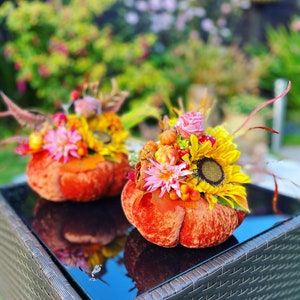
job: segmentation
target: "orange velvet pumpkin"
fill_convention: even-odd
[[[138,230],[144,238],[153,243],[165,247],[174,247],[179,244],[191,248],[204,248],[218,245],[225,241],[232,235],[234,230],[241,224],[246,214],[245,212],[239,211],[223,205],[216,203],[213,209],[210,209],[206,200],[199,200],[196,207],[188,207],[179,204],[165,197],[162,201],[161,206],[152,199],[152,194],[138,189],[134,181],[128,181],[123,189],[121,197],[123,209],[127,218]]]
[[[105,196],[115,196],[120,194],[124,185],[127,181],[126,176],[130,170],[127,155],[122,154],[120,162],[115,162],[106,160],[97,163],[95,168],[81,171],[71,170],[64,168],[65,165],[61,162],[56,161],[50,158],[47,151],[43,151],[34,154],[27,167],[27,172],[28,183],[32,189],[36,192],[43,198],[53,201],[63,201],[67,200],[82,201],[89,201],[96,200]],[[81,158],[80,163],[84,165],[87,158]]]

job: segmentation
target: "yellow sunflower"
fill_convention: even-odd
[[[80,132],[80,133],[84,140],[86,139],[86,133],[89,129],[88,123],[87,122],[85,118],[71,114],[67,116],[67,122],[68,128],[73,128]]]
[[[94,137],[102,141],[102,147],[98,151],[98,153],[104,156],[110,156],[114,160],[118,161],[119,157],[118,153],[122,153],[126,154],[127,152],[125,141],[127,138],[129,133],[123,129],[122,125],[121,120],[118,115],[113,112],[104,112],[104,113],[93,118],[89,122],[89,127]],[[94,140],[90,139],[91,143]]]
[[[216,202],[221,203],[230,206],[230,207],[244,210],[248,212],[246,189],[242,184],[249,183],[250,179],[249,176],[242,172],[239,165],[233,164],[240,158],[240,153],[233,142],[233,136],[226,131],[223,127],[218,126],[216,127],[207,129],[204,135],[213,137],[213,143],[210,139],[199,144],[197,136],[191,135],[190,139],[190,155],[187,155],[183,158],[190,164],[193,175],[190,180],[190,181],[194,186],[209,203],[211,210]]]
[[[119,133],[111,136],[111,143],[108,144],[103,147],[99,153],[100,154],[104,156],[108,156],[113,160],[119,162],[121,157],[120,154],[121,153],[127,154],[129,152],[128,151],[126,147],[127,146],[124,142],[124,140],[128,137],[128,133],[125,131],[123,131]]]
[[[107,132],[112,133],[118,132],[123,130],[123,126],[120,117],[113,112],[105,112],[100,115],[98,115],[93,118],[89,120],[89,126],[91,130],[99,130]]]
[[[127,138],[129,133],[125,130],[124,130],[121,122],[119,117],[115,113],[111,112],[107,112],[102,114],[87,120],[88,119],[75,115],[68,115],[68,127],[71,128],[72,127],[78,130],[87,146],[91,150],[97,153],[116,161],[120,160],[119,154],[122,153],[126,154],[127,152],[125,141]]]
[[[91,131],[90,127],[86,119],[82,117],[74,115],[69,115],[68,118],[68,125],[70,128],[72,127],[79,131],[84,141],[87,145],[88,148],[98,153],[103,149],[104,145],[104,144],[101,139],[99,139],[96,132]]]

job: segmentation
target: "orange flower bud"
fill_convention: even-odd
[[[79,156],[86,156],[88,152],[86,144],[85,144],[81,141],[79,141],[75,144],[79,147],[78,148],[77,152]]]
[[[183,194],[181,195],[181,199],[184,201],[186,201],[190,200],[190,194],[188,193]]]
[[[167,145],[162,145],[164,146],[160,146],[160,148],[156,151],[155,155],[155,159],[159,162],[163,164],[166,163],[170,163],[174,165],[175,165],[179,158],[179,156],[178,152],[174,147]]]
[[[175,200],[179,199],[179,198],[175,190],[173,189],[172,189],[169,194],[169,196],[171,200]]]
[[[192,190],[190,193],[190,199],[196,201],[200,199],[201,197],[199,191],[195,190]]]
[[[190,186],[186,184],[182,184],[180,187],[180,192],[184,194],[189,193],[190,189]]]
[[[177,134],[174,130],[170,129],[164,131],[160,134],[159,138],[162,145],[170,145],[175,143],[177,138]]]

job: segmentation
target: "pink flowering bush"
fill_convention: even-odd
[[[117,10],[118,19],[114,21],[114,27],[117,27],[117,31],[128,37],[143,32],[153,32],[157,34],[159,38],[159,43],[164,47],[168,47],[170,43],[179,42],[185,38],[188,32],[197,31],[201,37],[208,38],[215,44],[231,41],[233,37],[232,27],[232,23],[241,16],[243,10],[249,8],[250,4],[250,0],[244,0],[206,1],[180,0],[148,0],[128,1],[124,0],[113,6],[113,10]]]

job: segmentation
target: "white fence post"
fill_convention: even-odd
[[[277,152],[280,150],[282,142],[282,137],[284,129],[284,125],[286,113],[286,96],[284,96],[273,104],[273,123],[272,128],[275,130],[279,132],[279,134],[272,134],[271,147],[272,151]],[[275,97],[276,97],[282,93],[286,88],[287,84],[287,80],[281,78],[274,81],[274,91]]]

